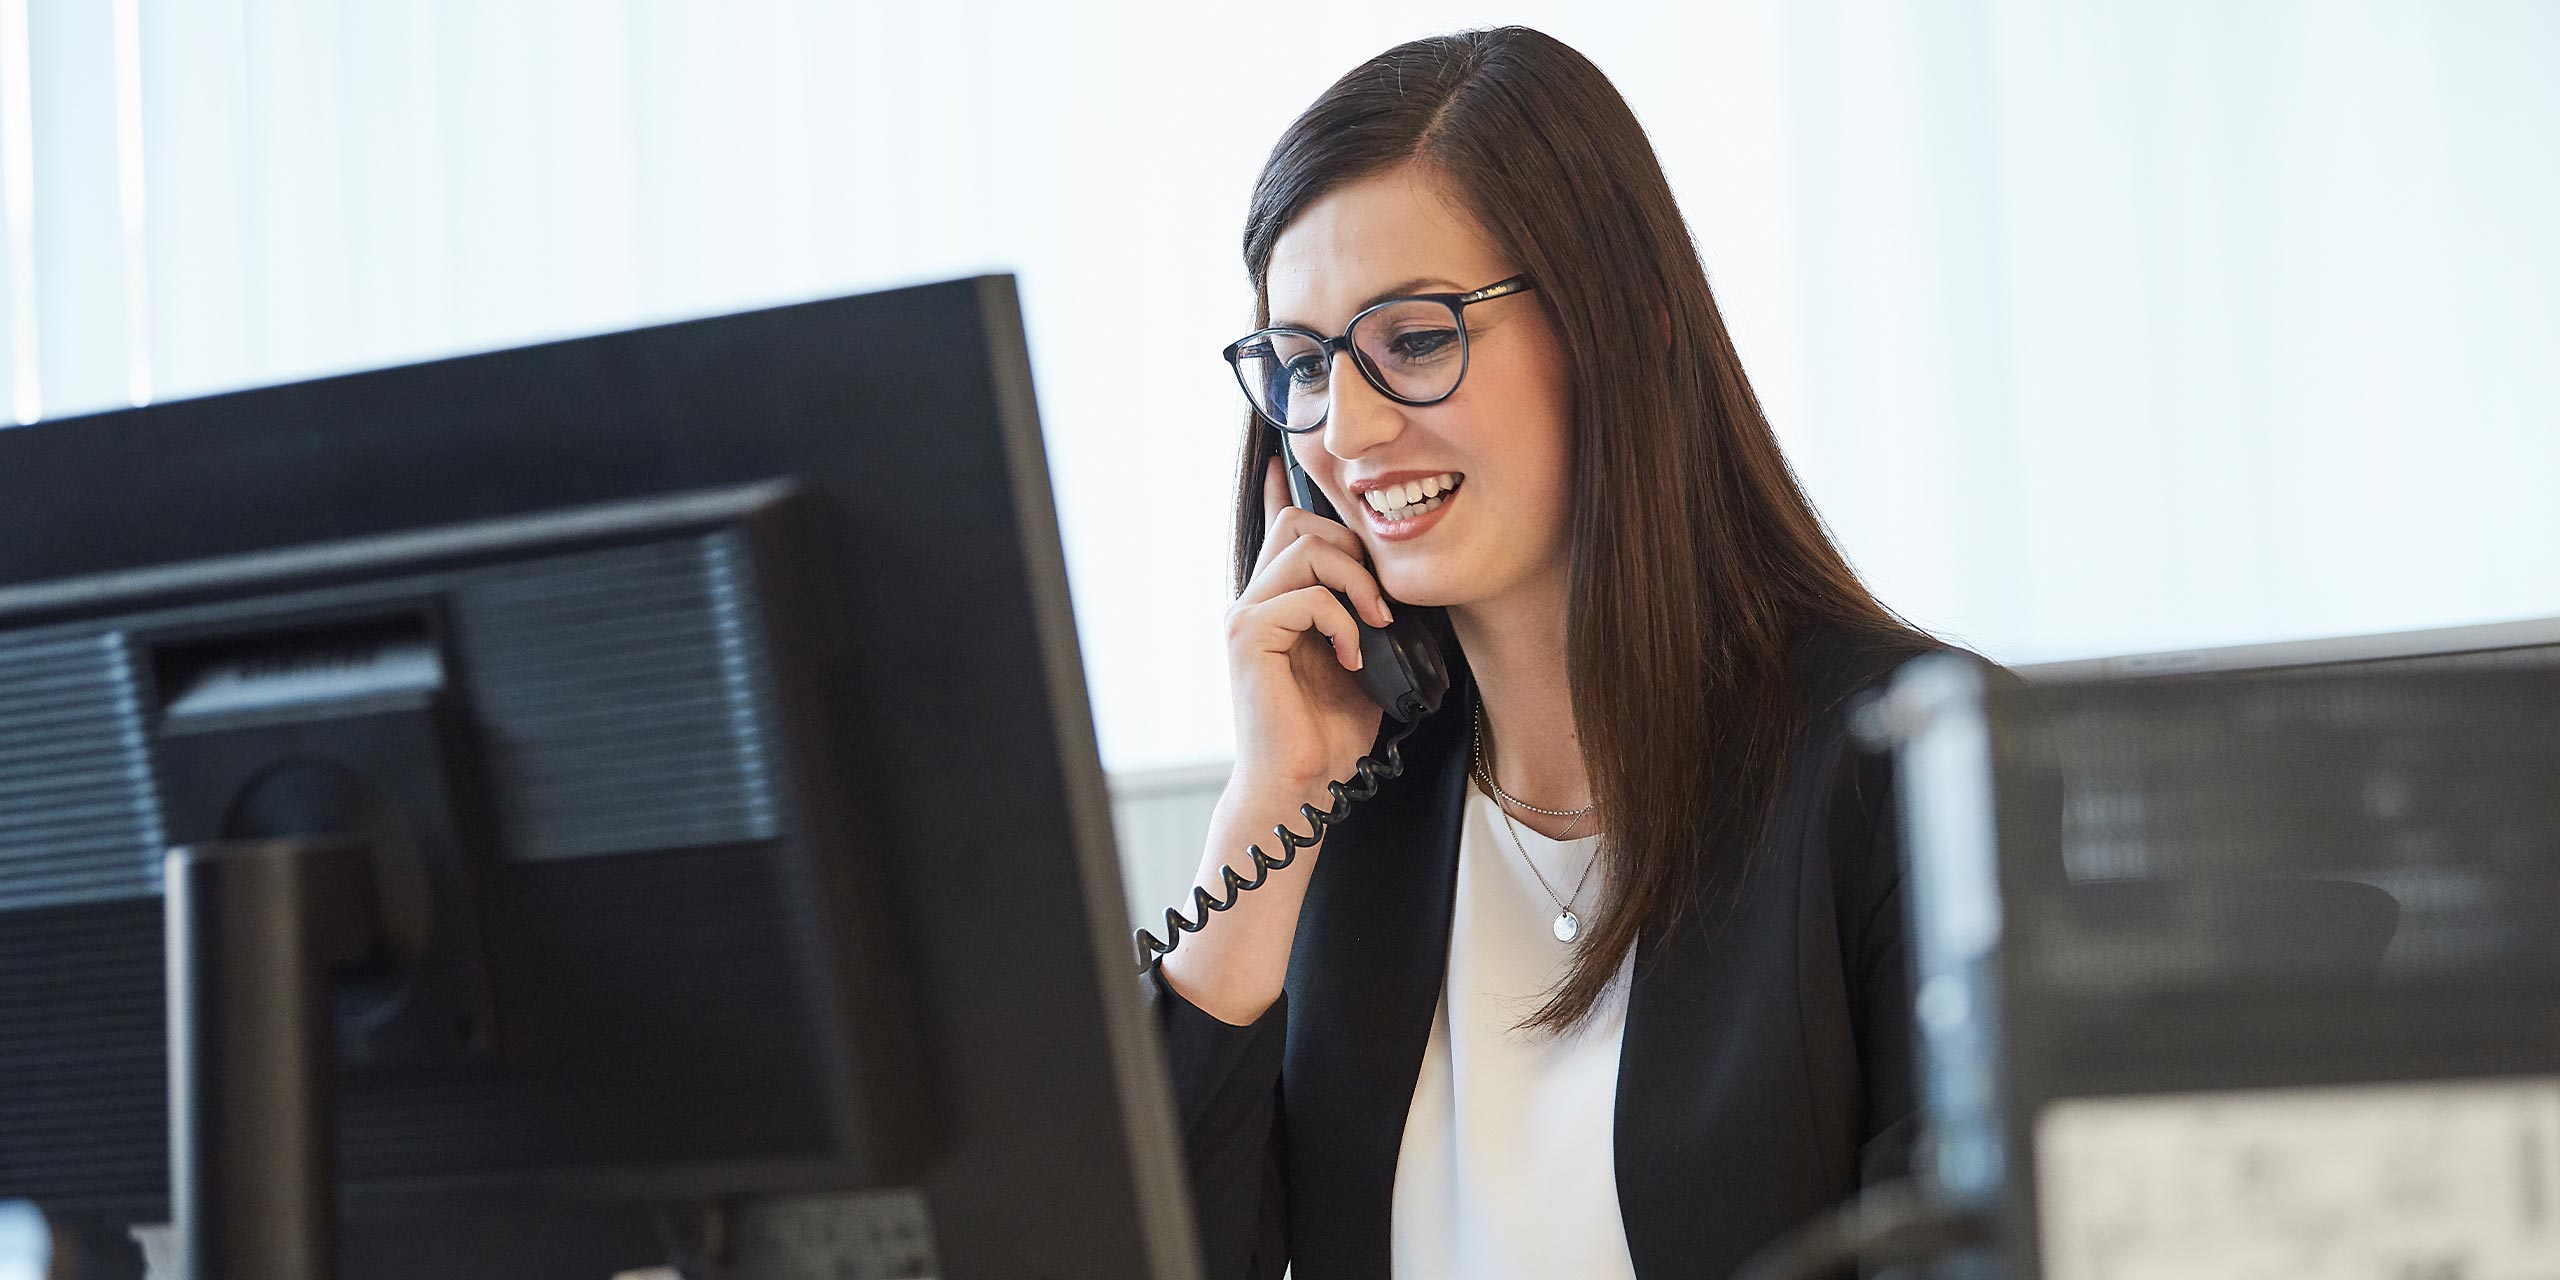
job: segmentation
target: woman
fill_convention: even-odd
[[[1256,183],[1244,241],[1264,328],[1232,349],[1256,412],[1248,427],[1229,638],[1239,757],[1216,814],[1199,884],[1254,871],[1244,850],[1351,773],[1383,722],[1348,670],[1361,661],[1353,616],[1438,607],[1456,644],[1448,698],[1401,746],[1405,769],[1315,847],[1189,936],[1153,972],[1211,1275],[1328,1277],[1723,1275],[1786,1229],[1906,1161],[1911,1099],[1899,884],[1884,776],[1847,745],[1845,706],[1902,660],[1932,646],[1863,589],[1793,480],[1746,381],[1658,162],[1626,104],[1591,63],[1549,36],[1509,28],[1411,42],[1354,69],[1288,128]],[[1349,526],[1286,505],[1281,440]]]

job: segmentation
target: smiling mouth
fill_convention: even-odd
[[[1437,476],[1371,490],[1360,495],[1375,519],[1390,523],[1412,519],[1436,510],[1446,502],[1463,481],[1461,473],[1443,473]]]

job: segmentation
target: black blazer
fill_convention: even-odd
[[[1639,1277],[1724,1277],[1773,1239],[1869,1182],[1906,1169],[1914,1111],[1901,880],[1886,762],[1857,751],[1847,732],[1847,708],[1915,650],[1821,633],[1793,647],[1790,678],[1804,703],[1804,730],[1789,764],[1779,809],[1738,893],[1724,892],[1666,937],[1641,937],[1624,1029],[1614,1119],[1614,1168],[1627,1243]],[[1183,1000],[1154,972],[1146,980],[1165,1040],[1209,1276],[1328,1280],[1389,1274],[1391,1196],[1401,1138],[1445,972],[1474,699],[1473,683],[1459,670],[1443,706],[1403,746],[1408,768],[1329,835],[1308,890],[1281,1000],[1251,1027],[1232,1027]],[[1734,866],[1738,851],[1720,850],[1715,865]]]

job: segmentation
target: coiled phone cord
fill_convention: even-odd
[[[1272,830],[1283,851],[1275,859],[1257,843],[1248,848],[1254,876],[1248,881],[1227,864],[1220,867],[1220,879],[1226,896],[1222,902],[1204,886],[1193,887],[1192,903],[1199,919],[1186,919],[1177,907],[1165,911],[1166,941],[1143,929],[1135,931],[1134,940],[1141,973],[1177,949],[1184,934],[1200,932],[1211,915],[1231,909],[1243,894],[1267,883],[1271,873],[1289,867],[1300,851],[1320,844],[1331,826],[1343,820],[1351,803],[1374,797],[1381,782],[1399,777],[1405,772],[1399,746],[1422,721],[1418,715],[1399,724],[1374,752],[1359,759],[1349,780],[1328,781],[1326,788],[1333,801],[1329,810],[1320,810],[1311,803],[1301,803],[1299,812],[1309,825],[1309,833],[1303,836],[1278,823]]]

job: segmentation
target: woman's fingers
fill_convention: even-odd
[[[1263,545],[1261,563],[1267,563],[1274,550],[1272,534],[1280,512],[1291,504],[1283,459],[1276,452],[1266,463],[1263,487],[1266,536]]]
[[[1283,460],[1276,454],[1267,461],[1264,479],[1265,533],[1257,559],[1255,572],[1257,577],[1265,570],[1281,549],[1293,539],[1293,535],[1281,527],[1282,516],[1290,507],[1290,499]]]
[[[1256,574],[1238,600],[1240,604],[1253,604],[1310,586],[1320,585],[1341,593],[1356,604],[1362,617],[1374,626],[1386,626],[1392,619],[1391,607],[1379,584],[1362,561],[1326,537],[1311,534],[1293,540]]]
[[[1310,585],[1237,609],[1233,615],[1236,639],[1261,651],[1286,655],[1306,633],[1313,631],[1326,636],[1339,662],[1348,670],[1358,670],[1362,662],[1357,623],[1338,597],[1323,585]]]
[[[1256,566],[1257,575],[1296,540],[1312,536],[1333,544],[1358,559],[1365,560],[1365,549],[1354,534],[1338,520],[1327,518],[1291,505],[1283,461],[1275,455],[1266,468],[1264,494],[1266,515],[1265,534]]]
[[[1327,541],[1305,538],[1294,544],[1287,555],[1303,560],[1311,579],[1342,593],[1350,599],[1370,625],[1384,628],[1392,619],[1390,606],[1376,580],[1359,560]]]

